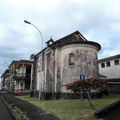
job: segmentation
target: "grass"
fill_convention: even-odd
[[[21,117],[19,113],[19,108],[15,107],[14,106],[13,113],[14,111],[14,116],[16,120],[21,120]]]
[[[39,101],[38,98],[30,98],[29,95],[25,95],[27,96],[16,96],[19,98],[29,102],[39,107],[40,107],[48,113],[52,114],[58,117],[62,120],[96,120],[96,119],[93,115],[95,111],[96,110],[92,110],[88,104],[83,101],[79,100],[51,100],[47,101],[43,100]],[[103,98],[99,99],[93,99],[92,102],[96,109],[98,110],[112,103],[118,101],[116,100],[120,100],[120,95],[118,94],[111,94],[107,96],[103,96]]]
[[[15,94],[19,96],[29,95],[31,93],[27,92],[25,93],[21,93]]]

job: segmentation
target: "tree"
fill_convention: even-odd
[[[10,73],[10,69],[6,69],[3,74]]]
[[[8,74],[12,71],[10,69],[6,69],[3,74],[4,74],[5,78],[6,78],[10,75]],[[11,89],[10,88],[10,80],[6,79],[5,83],[6,85],[7,90]]]
[[[35,55],[36,54],[31,54],[30,59],[31,61]]]
[[[14,73],[17,73],[16,69],[12,70],[10,69],[6,69],[3,74],[5,75],[6,73],[10,73],[14,71]]]
[[[8,92],[13,91],[14,91],[14,87],[12,88],[10,88],[10,81],[9,76],[12,74],[10,74],[13,70],[15,74],[16,73],[17,73],[16,69],[12,70],[10,69],[6,69],[3,74],[4,74],[4,82],[8,91]],[[6,80],[5,81],[5,79],[6,79]],[[14,84],[14,83],[13,82],[13,84]]]
[[[76,92],[80,93],[81,97],[81,100],[84,101],[89,104],[92,109],[96,109],[95,108],[92,103],[90,95],[90,91],[92,90],[99,89],[100,90],[106,87],[106,80],[100,80],[96,78],[87,78],[89,79],[81,80],[77,80],[71,83],[66,83],[68,84],[62,85],[66,87],[66,90],[71,90],[71,92],[78,93]],[[81,93],[79,92],[83,92],[86,96],[88,101],[84,100]]]
[[[6,69],[3,74],[4,76],[3,82],[4,81],[5,83],[5,78],[8,72],[9,73],[10,73],[10,69]]]

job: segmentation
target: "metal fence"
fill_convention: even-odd
[[[16,73],[11,77],[15,79],[19,78],[30,79],[31,75],[32,74],[20,73]]]

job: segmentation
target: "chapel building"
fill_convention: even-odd
[[[46,42],[47,46],[47,47],[34,56],[34,62],[32,84],[31,90],[34,90],[36,97],[38,94],[39,89],[44,95],[47,94],[51,95],[53,98],[53,95],[57,95],[59,97],[61,93],[70,93],[70,91],[66,90],[65,87],[62,87],[64,84],[72,82],[76,80],[88,78],[92,77],[93,78],[99,78],[98,59],[98,52],[101,48],[100,44],[96,43],[97,42],[87,41],[87,40],[79,31],[75,31],[75,32],[64,37],[56,41],[55,41],[51,38],[50,40]]]

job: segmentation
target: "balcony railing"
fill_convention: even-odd
[[[22,73],[14,73],[16,74],[12,75],[12,78],[17,79],[23,79],[21,78],[26,79],[30,79],[31,75],[32,74]]]
[[[12,75],[12,73],[6,73],[1,77],[4,78],[8,77]]]

